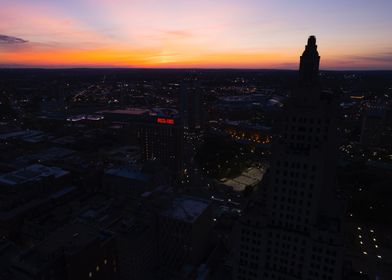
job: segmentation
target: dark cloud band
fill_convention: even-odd
[[[17,37],[9,36],[0,34],[0,44],[16,44],[27,43],[28,41]]]
[[[383,53],[380,53],[371,55],[357,56],[352,56],[353,59],[358,60],[368,61],[375,62],[391,62],[392,64],[392,52],[387,52]]]

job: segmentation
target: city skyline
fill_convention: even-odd
[[[68,69],[0,68],[0,259],[0,279],[27,280],[125,280],[134,279],[157,280],[181,279],[286,280],[392,280],[392,217],[391,190],[392,172],[392,71],[319,71],[329,58],[323,57],[328,48],[309,31],[307,42],[301,37],[302,50],[296,54],[296,71],[261,70],[151,69],[78,68]],[[9,52],[24,54],[30,38],[16,34],[13,36],[0,35],[0,39]],[[69,57],[70,61],[88,61],[95,57]],[[39,61],[43,58],[32,53],[30,57]],[[56,59],[64,59],[63,53],[59,52]],[[96,51],[97,58],[104,54]]]
[[[323,69],[334,70],[380,70],[391,69],[392,55],[392,39],[389,34],[392,21],[388,13],[392,8],[392,2],[384,0],[366,1],[345,1],[311,2],[302,0],[294,2],[286,1],[214,1],[132,1],[85,0],[81,1],[52,1],[42,0],[31,2],[23,0],[9,2],[0,0],[0,67],[47,67],[51,68],[96,67],[155,68],[234,68],[297,69],[298,54],[304,47],[302,39],[311,34],[316,35],[323,54]]]

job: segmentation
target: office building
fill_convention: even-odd
[[[181,126],[172,118],[163,118],[157,117],[155,123],[146,123],[138,127],[138,135],[141,145],[142,151],[142,159],[145,161],[157,161],[167,168],[174,175],[181,174],[182,168],[182,157],[183,135]]]
[[[204,127],[203,123],[204,121],[204,116],[202,108],[201,92],[195,84],[191,83],[183,83],[180,90],[179,104],[181,120],[183,124],[184,128],[184,134],[190,134],[199,133]]]
[[[180,272],[187,266],[192,270],[197,269],[204,257],[207,255],[210,242],[210,235],[212,227],[212,218],[211,205],[209,201],[195,197],[185,196],[179,196],[171,200],[165,207],[163,211],[159,216],[158,221],[158,244],[159,260],[164,273]]]
[[[158,263],[157,248],[157,233],[153,219],[149,219],[147,214],[142,219],[131,217],[127,219],[123,219],[115,229],[116,233],[116,245],[118,257],[119,277],[120,280],[137,279],[154,279],[154,273]]]
[[[258,195],[246,208],[237,230],[237,240],[235,251],[234,279],[241,280],[249,279],[304,280],[341,280],[342,270],[342,245],[340,207],[335,195],[336,184],[337,126],[337,105],[332,94],[322,91],[318,81],[319,63],[320,58],[317,49],[315,36],[311,36],[300,60],[299,82],[293,91],[278,122],[274,139],[270,169]]]
[[[115,253],[114,239],[110,233],[102,231],[81,223],[75,223],[62,228],[55,232],[43,242],[27,250],[16,257],[12,265],[15,275],[19,279],[33,280],[38,279],[56,279],[60,280],[93,279],[98,279],[102,280],[109,279],[117,279],[117,259]]]
[[[386,108],[383,106],[369,105],[365,110],[362,122],[360,141],[361,145],[367,148],[373,147],[377,147],[382,143],[383,133],[386,128],[386,124],[387,112]]]
[[[157,161],[171,173],[176,178],[182,171],[183,131],[178,115],[178,110],[167,108],[154,108],[150,109],[142,108],[127,108],[129,109],[105,111],[101,112],[107,121],[117,125],[121,124],[125,128],[130,139],[137,139],[137,143],[140,147],[141,153],[141,162],[152,161]]]

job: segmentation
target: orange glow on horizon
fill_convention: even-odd
[[[207,53],[203,50],[189,48],[187,49],[174,48],[163,51],[158,48],[130,49],[115,46],[105,48],[87,49],[64,49],[66,48],[49,49],[34,47],[13,51],[0,52],[0,57],[1,65],[9,65],[17,67],[27,67],[62,68],[84,67],[103,68],[107,67],[120,68],[209,68],[276,69],[297,69],[302,50],[291,49],[283,50],[279,52],[221,52]],[[322,49],[320,52],[322,69],[335,69],[344,66],[351,67],[366,68],[373,65],[354,60],[345,60],[344,58],[334,55],[334,50],[331,51]]]
[[[292,49],[282,53],[242,53],[238,52],[226,53],[182,53],[179,51],[166,52],[155,49],[148,49],[144,50],[140,49],[131,50],[123,49],[105,49],[81,50],[59,49],[46,51],[40,50],[28,50],[24,51],[0,53],[0,60],[2,65],[15,65],[21,67],[43,67],[52,68],[93,67],[144,68],[221,68],[280,69],[297,69],[301,52],[295,53]],[[328,69],[338,68],[344,65],[344,59],[321,52],[321,68]],[[353,61],[348,61],[346,65],[350,66],[367,67],[364,63]]]
[[[107,49],[85,50],[65,50],[46,51],[45,52],[37,51],[20,52],[0,54],[0,60],[4,63],[15,63],[27,65],[52,67],[58,65],[69,67],[74,65],[101,66],[128,67],[176,67],[199,66],[239,66],[243,65],[251,67],[257,67],[257,65],[272,65],[277,62],[284,63],[287,61],[277,54],[266,55],[260,54],[242,54],[238,53],[222,54],[190,55],[172,55],[153,50],[115,50]]]
[[[235,1],[221,0],[217,1],[143,0],[115,0],[41,1],[19,0],[2,4],[0,11],[0,67],[86,67],[163,68],[262,68],[297,69],[300,56],[308,36],[314,34],[318,39],[319,51],[322,58],[321,69],[391,69],[392,61],[390,29],[392,22],[387,5],[392,5],[390,1],[384,0],[385,5],[374,5],[363,2],[350,8],[349,12],[343,8],[339,0],[321,2],[297,1],[288,8],[287,3],[269,0],[263,1],[251,0]],[[326,8],[334,13],[325,13]],[[378,10],[372,12],[370,8]]]

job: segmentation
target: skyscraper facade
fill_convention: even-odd
[[[141,143],[142,151],[142,159],[146,161],[159,161],[163,166],[167,167],[172,174],[176,177],[182,173],[183,134],[181,125],[177,124],[177,120],[172,118],[157,117],[156,123],[147,123],[139,125],[138,132]]]
[[[195,158],[196,152],[197,150],[203,142],[204,138],[204,121],[205,123],[202,97],[202,89],[198,83],[191,79],[187,79],[181,84],[179,99],[179,106],[180,116],[182,124],[184,136],[184,140],[183,153],[184,157],[183,166],[184,174],[183,172],[182,184],[197,186],[200,186],[198,167]]]
[[[364,113],[362,124],[360,139],[360,143],[364,148],[377,147],[382,144],[383,132],[385,131],[387,118],[387,111],[385,107],[381,105],[380,106],[374,105],[368,105]]]
[[[314,280],[318,279],[329,280],[341,279],[342,269],[342,250],[340,206],[335,194],[336,184],[337,138],[337,105],[332,94],[323,91],[318,81],[320,57],[317,50],[316,38],[311,36],[300,60],[299,80],[293,91],[277,124],[270,169],[260,190],[244,211],[244,215],[237,229],[237,241],[235,251],[234,279],[242,280],[249,279],[270,279],[289,280],[293,279]]]
[[[179,102],[180,113],[184,128],[184,133],[188,134],[192,134],[199,133],[202,128],[203,124],[203,116],[201,100],[201,94],[198,90],[194,83],[184,83],[181,87],[180,93]]]

